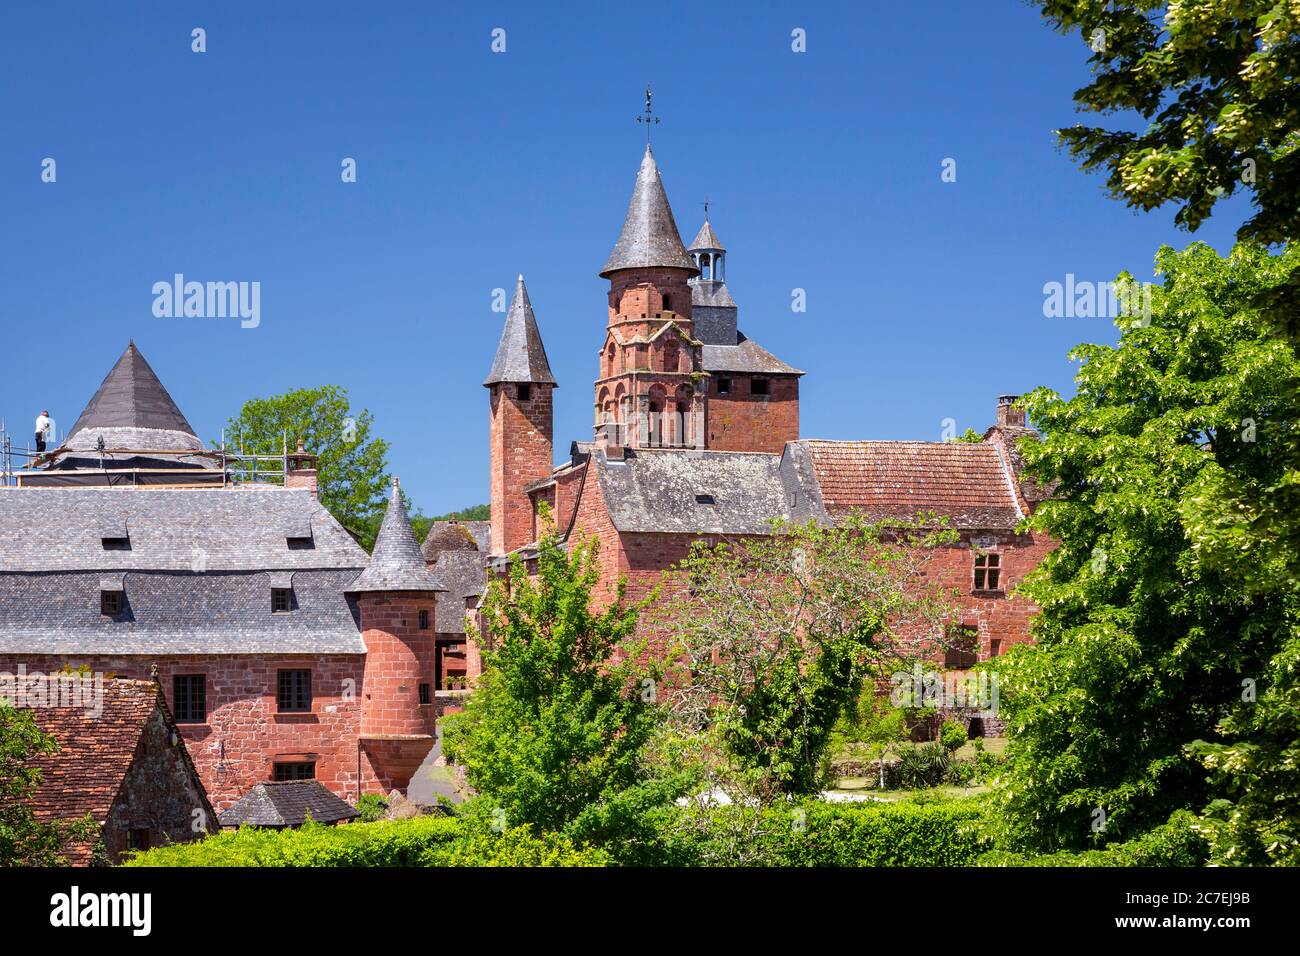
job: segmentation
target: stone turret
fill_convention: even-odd
[[[427,567],[403,504],[397,478],[369,563],[346,590],[358,609],[366,654],[364,686],[356,690],[361,699],[362,792],[381,792],[406,788],[411,777],[433,746],[436,719],[433,704],[436,599],[443,587]]]

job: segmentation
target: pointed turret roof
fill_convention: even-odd
[[[483,385],[488,386],[502,382],[557,384],[551,372],[522,273],[518,278],[516,287],[491,370]]]
[[[713,229],[707,217],[688,250],[692,252],[699,251],[726,252]]]
[[[606,278],[615,271],[630,268],[663,267],[682,268],[697,273],[697,268],[683,246],[650,146],[647,144],[620,236],[600,275]]]
[[[386,591],[440,591],[445,590],[427,567],[402,501],[398,480],[394,478],[390,499],[368,565],[346,590],[350,593]]]
[[[202,450],[203,444],[132,340],[66,435],[65,448],[83,450],[95,448],[101,436],[108,448],[129,448],[135,450]]]

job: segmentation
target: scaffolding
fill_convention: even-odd
[[[152,475],[176,474],[179,485],[184,485],[183,476],[218,470],[222,476],[221,487],[249,485],[285,485],[293,455],[289,450],[286,430],[282,431],[280,453],[246,452],[241,431],[237,451],[228,446],[224,428],[220,446],[212,449],[138,449],[101,447],[74,453],[87,457],[99,457],[101,471],[110,471],[104,464],[108,459],[133,457],[166,458],[206,458],[218,466],[214,469],[174,468],[134,468],[112,469],[123,475],[145,473]],[[34,445],[17,445],[4,420],[0,419],[0,489],[22,486],[22,477],[46,473],[46,467],[64,455],[74,452],[52,442],[44,451],[37,450]],[[125,481],[121,484],[138,484]]]

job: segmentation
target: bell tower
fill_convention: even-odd
[[[599,358],[598,378],[595,383],[595,431],[597,440],[639,448],[672,447],[704,447],[702,367],[702,346],[693,333],[691,280],[701,270],[683,246],[651,148],[647,143],[620,236],[599,276],[609,280],[607,327]]]

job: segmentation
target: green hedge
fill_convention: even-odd
[[[756,835],[746,846],[748,865],[804,867],[947,867],[972,865],[990,846],[978,832],[982,811],[975,798],[922,804],[907,802],[828,803],[811,801],[764,809],[756,822],[752,816],[756,811],[741,807],[725,807],[712,812],[706,823],[681,811],[664,816],[660,823],[661,843],[656,854],[644,850],[634,862],[695,866],[734,864],[728,842],[751,821]]]
[[[535,838],[525,826],[497,834],[472,827],[455,817],[423,816],[404,820],[345,824],[334,827],[310,824],[298,829],[280,831],[245,827],[196,842],[156,848],[139,855],[124,865],[148,866],[383,867],[426,866],[605,866],[609,856],[597,849],[577,846],[560,835],[548,834]]]
[[[1190,827],[1198,818],[1188,811],[1178,811],[1171,816],[1168,822],[1131,841],[1113,844],[1102,849],[1071,853],[1065,852],[1035,856],[999,851],[984,854],[976,861],[978,866],[1040,867],[1202,867],[1207,865],[1209,854],[1208,843]]]

